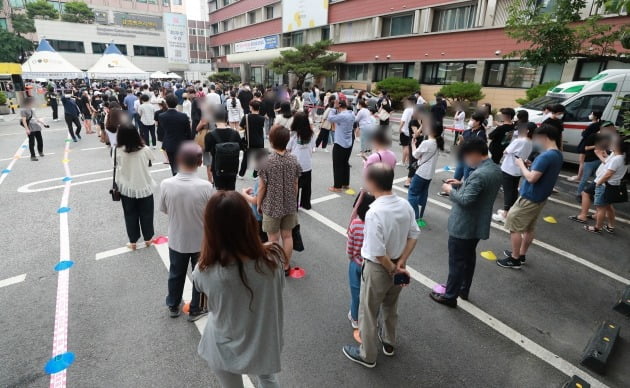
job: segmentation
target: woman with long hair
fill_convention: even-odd
[[[291,109],[291,104],[287,101],[285,101],[280,103],[279,107],[279,111],[276,115],[274,122],[274,125],[278,125],[282,126],[286,128],[291,128],[291,124],[293,120],[293,113]]]
[[[197,267],[193,273],[194,284],[198,291],[207,295],[209,315],[198,349],[200,356],[206,360],[224,388],[243,387],[242,374],[256,375],[258,386],[265,388],[279,388],[276,375],[281,369],[281,353],[283,345],[283,293],[284,281],[283,270],[284,252],[278,244],[262,244],[258,231],[258,224],[245,198],[236,191],[220,191],[211,197],[206,207],[204,219],[204,237]]]
[[[244,114],[243,109],[240,102],[236,96],[236,91],[230,91],[230,97],[226,100],[225,104],[227,109],[228,115],[228,123],[231,128],[237,130],[240,122]]]
[[[326,152],[328,152],[327,147],[331,131],[334,129],[334,124],[329,121],[328,117],[334,108],[335,98],[332,94],[328,99],[327,104],[322,116],[322,122],[320,126],[320,131],[316,140],[316,148],[321,145],[322,149]]]
[[[153,220],[154,214],[154,205],[153,188],[155,184],[150,174],[149,168],[154,158],[152,151],[144,143],[138,132],[132,124],[126,123],[119,126],[117,130],[117,145],[114,149],[114,155],[116,166],[116,182],[121,198],[127,233],[129,240],[128,249],[135,250],[142,231],[144,242],[147,247],[151,245],[154,232]]]
[[[440,151],[444,151],[444,140],[442,136],[442,126],[435,123],[429,115],[424,114],[422,117],[422,131],[418,130],[414,131],[413,138],[411,142],[413,156],[417,161],[417,167],[409,188],[408,195],[408,200],[414,211],[418,226],[423,227],[427,225],[423,219],[428,197],[428,192],[431,181],[434,175]],[[424,134],[428,135],[427,139],[421,142],[419,146],[416,146],[416,138]]]
[[[287,146],[287,150],[295,156],[300,164],[302,171],[298,181],[298,202],[301,207],[307,210],[311,209],[311,192],[312,170],[312,155],[316,140],[307,114],[303,112],[298,112],[294,115],[291,127],[291,138]]]

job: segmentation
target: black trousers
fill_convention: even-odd
[[[157,142],[156,137],[155,125],[145,125],[141,122],[139,123],[140,127],[140,132],[144,140],[146,146],[156,146]],[[152,142],[149,141],[151,138]]]
[[[312,191],[311,187],[312,177],[312,171],[301,172],[298,182],[298,192],[299,204],[302,208],[307,210],[311,209],[311,195]]]
[[[461,239],[449,236],[448,242],[449,260],[449,273],[446,287],[445,298],[454,299],[461,295],[468,296],[470,289],[474,273],[476,261],[476,249],[479,239]]]
[[[516,201],[519,195],[518,189],[520,180],[520,176],[513,176],[504,172],[503,173],[503,182],[502,182],[504,193],[504,210],[508,211]]]
[[[70,136],[74,139],[76,138],[76,135],[79,135],[81,130],[81,125],[79,117],[66,114],[64,116],[65,121],[67,125]],[[76,132],[73,131],[72,124],[75,124],[76,128]]]
[[[178,170],[177,167],[176,156],[176,152],[167,152],[169,151],[166,152],[172,174],[174,177],[176,175]]]
[[[327,147],[329,139],[330,134],[330,130],[326,129],[320,129],[320,131],[316,140],[316,147],[319,147],[321,143],[322,148],[324,149]]]
[[[181,253],[169,248],[169,258],[170,262],[168,282],[168,294],[166,298],[166,304],[170,307],[177,307],[181,304],[184,287],[188,269],[188,264],[190,263],[192,271],[197,263],[199,256],[199,252],[195,253]],[[190,312],[196,312],[200,310],[199,304],[200,302],[200,294],[193,285],[192,296],[190,304]]]
[[[345,148],[335,143],[333,147],[332,156],[333,166],[334,188],[339,189],[346,186],[349,186],[350,178],[350,171],[349,160],[351,156],[352,151],[352,147],[348,148]]]
[[[244,151],[243,158],[241,162],[240,169],[238,175],[242,177],[245,175],[248,165],[248,159],[253,157],[255,159],[259,152],[261,152],[262,148],[249,148]],[[254,170],[254,178],[258,177],[257,176],[257,172],[258,171]]]
[[[51,99],[50,104],[50,106],[52,110],[52,118],[53,120],[57,120],[58,118],[58,103],[56,99]]]
[[[35,157],[36,156],[35,151],[35,141],[37,141],[37,149],[39,154],[43,154],[43,141],[41,133],[41,131],[30,131],[32,132],[28,135],[29,143],[29,148],[31,156],[31,157]]]
[[[126,228],[129,240],[132,243],[136,243],[142,234],[144,241],[148,241],[152,240],[154,233],[153,219],[154,215],[154,197],[153,195],[143,198],[132,198],[121,195],[121,199],[124,215]]]
[[[213,174],[214,184],[216,189],[218,190],[231,191],[235,190],[236,180],[236,176],[217,176]]]

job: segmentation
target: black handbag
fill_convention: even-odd
[[[109,191],[110,195],[112,196],[112,200],[116,202],[121,200],[121,195],[118,188],[116,181],[117,160],[116,156],[117,148],[116,146],[114,149],[114,157],[113,178],[112,187]]]
[[[628,197],[627,186],[625,181],[621,181],[619,185],[610,185],[609,183],[605,183],[605,187],[604,196],[606,203],[612,204],[615,203],[622,203],[628,201]]]
[[[293,249],[298,252],[301,252],[305,250],[300,230],[300,226],[298,223],[292,230],[293,245]]]

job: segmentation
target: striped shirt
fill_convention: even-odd
[[[364,227],[364,223],[361,219],[357,217],[351,223],[348,229],[347,252],[349,259],[354,261],[358,264],[362,266],[363,260],[361,253],[361,249],[363,244],[364,235],[363,234]]]

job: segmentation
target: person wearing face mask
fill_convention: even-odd
[[[563,104],[555,104],[550,107],[551,116],[542,122],[543,124],[547,124],[552,126],[556,128],[560,135],[558,139],[557,144],[558,149],[562,150],[562,134],[564,130],[563,121],[564,115],[566,110]]]
[[[591,122],[588,127],[583,130],[581,134],[581,140],[578,146],[579,162],[579,166],[578,175],[573,176],[566,179],[571,182],[579,181],[582,183],[584,175],[585,162],[587,155],[586,144],[589,140],[590,136],[598,132],[600,128],[601,124],[602,111],[594,111],[589,115],[589,119]],[[594,155],[590,155],[590,159],[593,160]],[[578,191],[577,195],[580,195],[580,191]],[[590,144],[591,146],[594,144]]]
[[[529,169],[523,159],[517,158],[514,163],[519,168],[524,179],[519,191],[520,195],[516,202],[509,210],[504,227],[510,231],[511,250],[504,250],[505,259],[497,260],[497,265],[504,268],[520,269],[525,262],[526,253],[534,238],[535,225],[540,214],[546,203],[547,199],[552,193],[563,164],[563,156],[558,146],[561,136],[557,128],[549,124],[543,124],[534,132],[534,142],[545,151],[538,155]]]
[[[473,171],[467,179],[461,184],[443,183],[442,190],[448,194],[452,204],[452,208],[448,222],[448,232],[449,272],[447,282],[442,293],[435,290],[430,293],[430,297],[436,302],[451,307],[457,307],[457,297],[468,300],[476,262],[476,249],[478,242],[489,238],[491,220],[493,205],[502,182],[502,173],[500,167],[489,158],[487,144],[480,138],[471,138],[462,144],[459,151],[459,158],[465,162]]]

